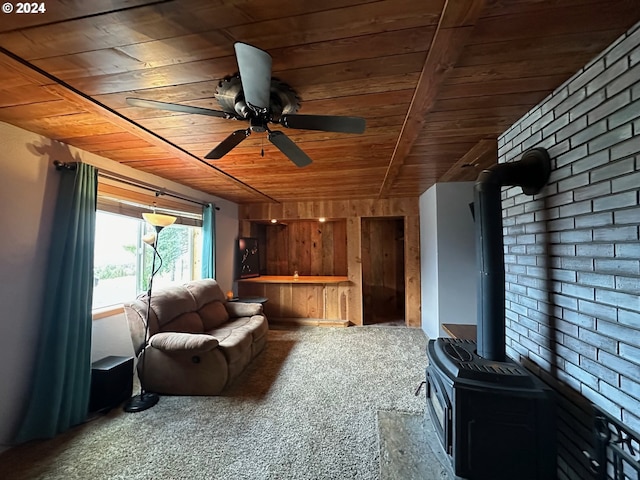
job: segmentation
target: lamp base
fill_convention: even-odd
[[[123,407],[123,411],[133,413],[143,411],[152,407],[157,404],[159,400],[159,396],[154,393],[144,392],[140,394],[132,397],[127,401]]]

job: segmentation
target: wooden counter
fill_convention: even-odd
[[[264,305],[265,313],[269,321],[286,321],[303,324],[308,324],[311,319],[314,324],[336,326],[337,323],[348,326],[347,309],[349,291],[351,284],[347,276],[301,276],[296,280],[291,276],[262,276],[238,280],[238,293],[239,297],[254,296],[261,296],[269,299]]]
[[[477,334],[477,326],[472,324],[455,324],[446,323],[442,324],[442,329],[454,338],[469,340],[476,340]]]

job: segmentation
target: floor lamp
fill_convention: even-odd
[[[143,349],[139,361],[143,362],[141,368],[143,373],[140,377],[144,376],[144,372],[146,365],[146,350],[149,340],[149,315],[151,308],[151,300],[153,281],[154,276],[160,269],[162,265],[162,259],[157,250],[159,233],[163,228],[172,224],[176,221],[176,217],[168,215],[153,213],[142,213],[144,220],[155,228],[155,234],[147,235],[142,240],[153,248],[153,254],[152,267],[148,285],[147,297],[148,303],[146,313]],[[140,412],[152,407],[160,400],[156,393],[146,391],[143,384],[142,377],[140,380],[140,394],[131,397],[124,405],[123,410],[126,412]],[[156,259],[159,259],[159,263],[156,269]]]

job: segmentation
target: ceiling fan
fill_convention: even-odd
[[[126,99],[127,103],[133,106],[159,109],[185,113],[205,115],[234,120],[244,120],[250,122],[248,127],[233,132],[204,157],[208,159],[220,159],[254,132],[258,133],[267,132],[268,140],[274,145],[298,167],[308,166],[312,161],[284,132],[270,129],[267,124],[274,123],[287,128],[358,134],[365,131],[365,119],[358,117],[322,115],[304,115],[296,114],[299,107],[297,95],[287,84],[271,77],[272,58],[268,53],[251,45],[238,42],[234,44],[239,73],[220,82],[215,97],[223,110],[218,110],[130,97]]]

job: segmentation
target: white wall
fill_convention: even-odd
[[[214,203],[221,209],[216,212],[216,244],[217,280],[225,291],[233,288],[233,261],[238,230],[238,208],[236,204],[133,169],[4,123],[0,123],[0,144],[2,148],[0,155],[0,214],[2,232],[0,240],[0,382],[2,386],[0,400],[0,451],[10,443],[21,414],[21,410],[33,361],[33,347],[36,343],[38,318],[44,285],[42,276],[45,268],[51,227],[51,221],[59,177],[52,164],[53,160],[80,161],[203,201]],[[132,347],[124,315],[121,314],[93,321],[92,360],[109,355],[132,355]]]
[[[111,355],[130,357],[134,356],[133,346],[129,332],[127,322],[124,313],[118,314],[99,319],[93,321],[92,332],[92,338],[91,361],[95,361]]]
[[[428,338],[436,338],[440,336],[438,314],[439,307],[438,302],[438,246],[437,237],[438,233],[437,216],[436,189],[435,185],[425,192],[419,199],[420,225],[420,250],[421,272],[421,299],[422,327]]]
[[[473,182],[455,182],[435,184],[420,197],[420,203],[422,291],[422,326],[429,339],[445,335],[441,327],[441,323],[476,324],[476,275],[474,225],[469,206],[473,199]]]
[[[39,300],[42,296],[44,286],[43,273],[46,267],[48,245],[51,229],[51,222],[59,177],[47,157],[39,154],[36,150],[45,143],[41,137],[0,123],[0,144],[2,148],[0,156],[0,214],[2,235],[0,233],[0,383],[1,387],[0,404],[0,445],[8,444],[21,414],[22,401],[28,390],[28,376],[33,363],[33,349],[37,339],[36,327],[40,310]]]

